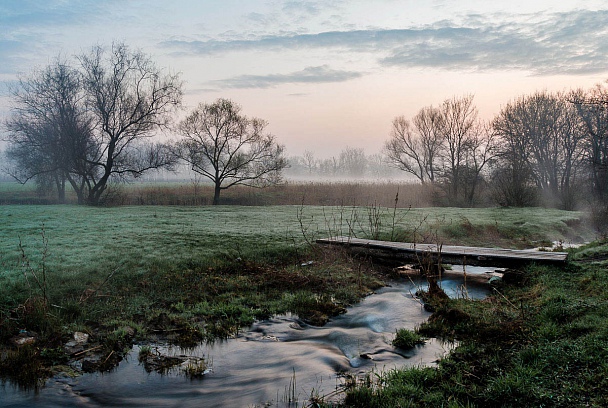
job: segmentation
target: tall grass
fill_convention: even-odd
[[[363,181],[361,182],[289,182],[283,185],[259,189],[240,186],[234,186],[222,192],[221,203],[229,205],[263,206],[272,205],[287,205],[356,206],[377,205],[383,207],[393,207],[395,195],[399,192],[399,207],[428,207],[433,205],[433,190],[417,183],[397,182],[380,182],[376,183]],[[214,193],[212,185],[205,183],[171,182],[136,182],[115,186],[106,204],[113,205],[211,205]],[[52,204],[56,199],[50,194],[38,195],[33,185],[22,185],[3,181],[0,185],[0,204]],[[76,197],[68,195],[68,201],[76,204]]]

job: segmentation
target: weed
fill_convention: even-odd
[[[395,347],[405,349],[409,349],[413,348],[417,345],[421,345],[425,343],[425,339],[421,335],[414,331],[402,328],[397,330],[395,338],[393,339],[392,344]]]
[[[184,373],[191,379],[202,378],[206,374],[208,369],[207,365],[203,359],[198,359],[194,360],[190,359],[187,363],[184,369]]]
[[[144,345],[140,347],[138,355],[138,361],[142,362],[152,355],[153,354],[152,347],[149,345]]]

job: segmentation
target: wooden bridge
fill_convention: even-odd
[[[420,261],[424,256],[432,256],[435,260],[440,257],[442,263],[505,267],[512,267],[532,263],[561,264],[566,262],[568,253],[564,252],[550,252],[534,250],[519,250],[496,248],[491,248],[426,244],[421,244],[372,240],[339,236],[326,239],[317,239],[317,243],[321,244],[345,246],[354,251],[363,251],[372,256],[383,259],[389,262],[396,262],[406,260]]]

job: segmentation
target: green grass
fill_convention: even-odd
[[[523,287],[500,285],[494,295],[482,301],[455,299],[444,302],[428,321],[418,329],[424,336],[436,336],[458,341],[458,345],[447,358],[442,359],[437,368],[417,368],[391,371],[363,381],[347,393],[344,406],[353,407],[423,407],[446,406],[462,407],[521,406],[571,407],[588,406],[599,407],[608,405],[608,287],[608,271],[602,263],[594,261],[598,253],[608,253],[608,243],[593,243],[574,252],[575,261],[564,268],[531,266],[527,271],[529,279]]]
[[[40,260],[42,227],[48,240],[48,267],[65,276],[100,277],[116,269],[121,273],[142,273],[172,265],[184,265],[215,257],[233,259],[240,257],[267,258],[280,257],[281,252],[292,250],[304,242],[300,219],[310,240],[330,234],[349,234],[351,229],[356,236],[374,236],[396,240],[425,238],[445,243],[517,246],[530,246],[550,240],[567,239],[581,235],[575,227],[584,214],[550,209],[456,209],[452,208],[398,209],[395,218],[391,209],[376,208],[279,206],[273,207],[235,207],[231,206],[209,207],[152,207],[140,206],[105,208],[95,208],[80,206],[0,206],[0,262],[4,262],[2,279],[13,279],[22,272],[14,267],[20,255],[19,240],[32,261]],[[377,212],[379,221],[370,223],[370,212]],[[397,227],[393,231],[393,218]]]
[[[414,348],[416,345],[420,345],[425,343],[424,337],[414,331],[406,329],[400,329],[396,331],[396,335],[392,342],[392,345],[397,348],[408,349]]]
[[[0,205],[0,343],[5,342],[23,328],[40,334],[39,347],[30,351],[42,361],[39,372],[46,372],[43,364],[57,347],[75,330],[96,334],[97,341],[116,355],[126,348],[134,337],[144,339],[152,332],[173,333],[168,340],[184,345],[231,336],[254,321],[277,313],[294,312],[313,324],[321,324],[382,284],[382,276],[367,263],[345,257],[328,248],[309,247],[306,242],[332,234],[402,238],[425,237],[447,243],[470,244],[479,241],[483,230],[499,235],[496,241],[511,246],[531,245],[528,235],[533,230],[539,240],[555,240],[579,234],[581,213],[536,209],[396,209],[373,207],[330,207],[306,206],[236,207],[136,206],[101,208],[68,205],[30,206]],[[10,374],[10,361],[21,361],[22,355],[0,363],[0,373]],[[479,228],[469,236],[458,231]],[[305,267],[299,266],[310,259],[315,263]],[[508,237],[501,236],[501,231],[509,231]]]

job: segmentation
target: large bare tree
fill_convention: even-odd
[[[448,191],[449,201],[454,202],[460,199],[461,189],[468,177],[468,172],[466,160],[468,151],[471,147],[472,139],[478,130],[477,110],[473,103],[473,95],[468,95],[463,97],[455,97],[445,100],[440,108],[443,119],[441,131],[444,146],[441,152],[443,162],[442,167],[442,178]]]
[[[179,125],[179,132],[183,137],[176,145],[177,155],[187,163],[193,171],[211,180],[214,185],[214,205],[219,204],[221,191],[236,185],[263,187],[281,182],[281,171],[286,167],[287,162],[283,155],[284,147],[276,142],[274,136],[265,132],[267,122],[258,118],[249,118],[241,113],[241,107],[233,101],[226,99],[219,99],[212,104],[200,103]]]
[[[79,203],[99,204],[111,180],[138,177],[148,170],[172,166],[176,162],[168,146],[150,141],[158,129],[166,127],[182,98],[182,84],[177,74],[164,74],[162,70],[156,67],[148,56],[121,43],[115,43],[108,50],[98,45],[78,58],[79,64],[74,67],[60,61],[20,81],[13,93],[14,108],[6,124],[9,144],[9,156],[15,164],[15,177],[24,182],[32,178],[53,178],[62,199],[66,179],[70,183],[78,198]]]
[[[92,124],[82,105],[84,97],[81,79],[79,72],[59,58],[43,69],[36,70],[28,76],[21,77],[16,85],[11,90],[13,105],[11,114],[5,124],[8,135],[9,146],[7,150],[9,164],[8,173],[21,183],[34,179],[39,188],[55,190],[61,203],[65,200],[66,182],[76,186],[79,181],[75,174],[80,168],[86,167],[85,157],[91,145]]]
[[[608,82],[596,86],[588,91],[578,90],[569,95],[569,99],[575,108],[581,120],[585,137],[584,140],[584,161],[587,165],[593,195],[596,200],[605,202],[608,197]]]
[[[440,110],[431,106],[422,108],[413,119],[413,124],[402,115],[393,120],[390,138],[385,144],[384,151],[391,163],[401,170],[413,175],[423,184],[429,182],[433,184],[436,180],[437,162],[442,143],[441,131],[443,120]]]
[[[95,127],[94,135],[96,148],[87,159],[93,170],[82,176],[85,180],[88,203],[97,204],[105,191],[111,178],[138,177],[148,170],[173,166],[174,158],[167,146],[147,141],[159,129],[163,129],[171,122],[172,115],[181,102],[182,94],[182,84],[178,74],[166,74],[154,64],[148,56],[137,50],[131,50],[123,43],[115,43],[108,49],[98,46],[93,48],[90,53],[80,56],[87,107],[94,119]]]
[[[515,168],[522,174],[530,174],[539,190],[548,198],[559,200],[562,207],[570,210],[575,206],[574,194],[582,151],[583,129],[574,108],[563,94],[552,94],[545,92],[537,92],[528,96],[523,96],[505,106],[493,121],[493,127],[502,139],[501,153],[503,165],[507,159],[511,160],[510,167]],[[521,187],[518,191],[526,191]]]
[[[445,190],[447,199],[450,204],[473,205],[481,182],[488,165],[496,156],[496,138],[478,118],[472,95],[461,97],[455,97],[446,100],[437,108],[431,106],[423,108],[410,121],[402,115],[394,119],[390,138],[385,144],[384,151],[391,163],[400,169],[413,175],[422,183],[440,184]]]

